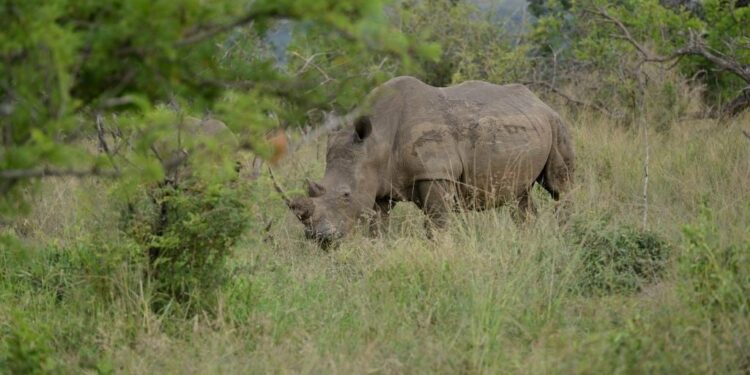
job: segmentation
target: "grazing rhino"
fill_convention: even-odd
[[[457,208],[480,210],[511,202],[517,204],[522,215],[534,212],[530,191],[536,181],[557,200],[570,189],[575,166],[573,146],[568,130],[558,114],[522,85],[497,85],[479,81],[470,81],[451,87],[439,88],[428,85],[413,77],[397,77],[373,90],[349,127],[329,135],[327,149],[325,174],[321,182],[308,182],[308,197],[286,201],[305,226],[306,236],[324,245],[348,233],[358,219],[371,213],[384,219],[395,201],[413,201],[428,217],[427,223],[439,227],[446,226],[449,212]]]

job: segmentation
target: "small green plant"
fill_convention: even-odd
[[[225,263],[233,245],[246,228],[250,218],[248,209],[239,198],[239,190],[230,184],[201,182],[195,177],[177,187],[168,183],[154,188],[138,203],[130,207],[132,211],[126,223],[128,232],[143,248],[148,257],[148,276],[157,293],[153,301],[156,310],[163,308],[171,301],[187,304],[191,310],[209,308],[214,304],[217,288],[223,284],[226,275]]]
[[[683,231],[686,238],[685,248],[679,259],[680,270],[685,276],[687,294],[692,301],[705,308],[725,312],[739,312],[745,314],[750,313],[750,241],[739,242],[724,246],[720,244],[718,236],[719,230],[710,210],[704,207],[697,223],[684,226]]]
[[[35,329],[18,315],[11,320],[10,325],[0,326],[0,368],[0,373],[21,374],[46,374],[55,373],[56,366],[51,355],[51,350],[48,344],[49,339],[40,329]]]
[[[606,221],[599,220],[592,223],[578,222],[574,224],[571,234],[575,243],[580,246],[581,256],[581,269],[578,287],[583,294],[590,294],[599,295],[617,293],[625,293],[638,291],[645,285],[657,279],[663,273],[669,254],[669,244],[656,233],[645,230],[640,230],[630,226],[608,227]]]

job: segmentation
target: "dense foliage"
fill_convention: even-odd
[[[556,75],[574,79],[593,72],[603,84],[599,90],[592,89],[592,96],[611,98],[605,102],[610,107],[630,102],[627,91],[636,85],[644,62],[664,59],[657,64],[666,69],[678,69],[683,80],[704,84],[708,89],[706,100],[709,105],[724,105],[750,84],[750,78],[747,74],[750,58],[748,44],[750,29],[746,26],[750,21],[750,8],[731,1],[707,0],[702,2],[701,12],[686,4],[665,7],[657,0],[633,0],[614,2],[588,0],[572,2],[555,0],[537,4],[533,8],[540,17],[536,22],[532,34],[532,43],[537,49],[537,56],[542,56],[544,76],[548,79]],[[705,51],[735,64],[740,68],[734,71],[708,58],[706,53],[688,53],[668,59],[673,54],[698,45]],[[664,90],[663,82],[650,90]],[[550,69],[559,67],[560,72]],[[654,77],[652,72],[646,80]]]
[[[0,22],[4,25],[0,40],[2,100],[2,143],[0,193],[3,212],[20,208],[25,201],[18,196],[29,177],[48,175],[119,175],[119,166],[128,162],[90,152],[80,144],[98,128],[94,120],[98,115],[100,132],[110,130],[126,141],[121,154],[134,151],[138,166],[128,173],[144,174],[153,181],[163,174],[155,157],[149,151],[151,142],[157,137],[146,121],[159,103],[185,103],[189,114],[198,115],[218,110],[230,127],[243,136],[244,144],[262,152],[262,134],[279,123],[274,117],[296,124],[302,123],[306,112],[314,108],[331,109],[339,97],[345,98],[344,107],[352,107],[355,96],[347,92],[360,81],[350,82],[337,76],[338,85],[322,86],[297,71],[278,67],[265,39],[269,31],[280,19],[291,20],[313,32],[316,38],[338,42],[340,60],[360,54],[365,50],[377,51],[407,62],[410,51],[417,55],[433,53],[428,45],[415,44],[386,23],[382,1],[373,0],[327,1],[137,1],[25,1],[5,0],[0,6]],[[126,113],[132,121],[118,122],[112,115]],[[358,73],[362,67],[347,65],[351,75]]]
[[[658,280],[662,275],[669,257],[670,249],[669,244],[656,233],[626,226],[617,228],[607,228],[608,220],[594,220],[590,219],[586,222],[578,222],[574,224],[571,232],[572,240],[581,246],[581,271],[580,283],[576,286],[576,290],[585,295],[621,293],[630,293],[640,291],[644,287]]]

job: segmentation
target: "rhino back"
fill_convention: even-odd
[[[478,202],[510,199],[529,186],[540,175],[549,154],[552,142],[551,120],[556,114],[523,85],[497,85],[473,80],[447,88],[438,88],[427,85],[413,78],[397,78],[384,85],[378,101],[373,107],[374,116],[381,116],[382,127],[393,134],[393,149],[389,157],[396,160],[390,163],[395,184],[406,191],[417,180],[447,179],[460,182],[467,200]]]

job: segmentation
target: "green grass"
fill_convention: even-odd
[[[136,246],[117,233],[117,218],[111,211],[103,182],[58,180],[44,186],[31,213],[4,231],[19,233],[20,243],[5,243],[0,251],[0,373],[14,373],[20,369],[68,373],[492,373],[747,373],[750,369],[750,227],[750,144],[738,130],[750,117],[719,125],[710,121],[676,122],[668,130],[650,134],[648,231],[643,231],[643,135],[584,113],[571,119],[579,165],[571,221],[561,226],[553,215],[553,203],[540,191],[535,192],[540,215],[526,226],[515,226],[508,209],[457,214],[450,229],[431,242],[423,234],[421,214],[411,205],[399,204],[385,236],[374,239],[357,232],[336,249],[325,252],[303,239],[301,226],[276,197],[266,175],[258,179],[247,198],[253,221],[229,260],[227,281],[217,293],[218,306],[210,312],[187,316],[175,308],[155,313],[150,307],[155,291],[142,281]],[[324,141],[292,154],[276,172],[290,190],[300,190],[302,178],[321,176]]]

